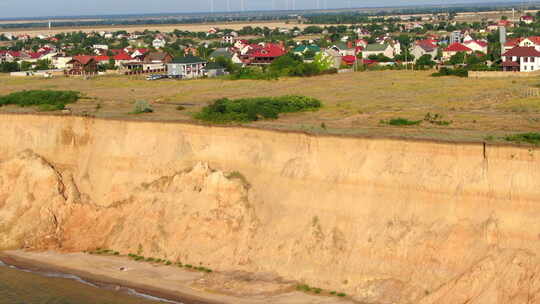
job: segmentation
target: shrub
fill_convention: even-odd
[[[421,120],[415,121],[410,120],[403,118],[395,118],[387,121],[381,120],[381,123],[387,124],[395,126],[406,126],[417,125],[421,123]]]
[[[166,261],[165,263],[166,265],[170,265],[173,263],[170,261]]]
[[[522,143],[527,143],[536,145],[540,145],[540,133],[530,132],[532,133],[524,133],[512,135],[510,135],[503,138],[507,141]]]
[[[344,297],[347,295],[344,293],[337,293],[337,296],[340,297]]]
[[[307,292],[311,291],[311,287],[309,285],[305,284],[302,284],[298,285],[296,289],[300,291],[304,291]]]
[[[185,267],[188,268],[192,268],[194,267],[190,264],[186,264]]]
[[[453,122],[451,121],[446,121],[442,120],[443,116],[439,114],[432,114],[428,112],[424,118],[424,121],[441,126],[446,126],[451,124]]]
[[[271,97],[248,98],[232,100],[225,98],[217,100],[212,104],[203,108],[202,111],[196,114],[195,118],[205,121],[215,123],[246,122],[256,121],[262,119],[277,119],[280,113],[298,112],[308,110],[314,110],[320,108],[322,105],[320,101],[314,98],[302,96],[292,95],[291,96]]]
[[[437,73],[433,73],[431,76],[433,77],[450,76],[464,77],[468,77],[468,72],[467,70],[458,68],[459,69],[451,69],[442,67]]]
[[[27,91],[25,90],[0,97],[0,106],[9,105],[17,105],[22,107],[35,106],[40,106],[39,111],[48,111],[63,110],[66,104],[75,103],[80,97],[80,93],[75,91],[65,91],[43,90],[31,90]]]
[[[148,102],[143,100],[140,100],[135,102],[134,107],[133,114],[152,113],[153,111],[152,107],[151,106]]]
[[[176,110],[181,111],[182,111],[186,109],[184,106],[180,105],[176,107]]]

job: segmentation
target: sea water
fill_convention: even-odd
[[[0,262],[0,304],[116,304],[146,304],[167,303],[181,303],[139,293],[131,289],[114,286],[98,286],[73,275],[50,272],[30,271],[8,266]]]

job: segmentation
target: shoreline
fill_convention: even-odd
[[[309,294],[294,290],[291,286],[290,290],[280,290],[272,292],[265,292],[263,288],[255,282],[249,286],[248,291],[232,290],[233,293],[214,291],[199,283],[208,279],[208,274],[180,269],[176,267],[135,261],[131,260],[124,256],[114,256],[92,255],[84,253],[32,252],[17,250],[15,251],[0,251],[0,261],[8,266],[12,265],[22,271],[41,272],[47,272],[64,275],[73,275],[88,283],[96,285],[100,288],[114,287],[111,290],[132,290],[140,294],[159,299],[163,302],[189,304],[309,304],[355,303],[352,299]],[[259,292],[253,293],[248,292],[254,290]],[[235,280],[231,276],[227,280]],[[228,275],[223,273],[217,273],[221,275]]]
[[[0,262],[4,264],[8,267],[13,266],[20,271],[28,271],[39,274],[44,272],[65,275],[73,275],[88,283],[95,285],[100,289],[107,289],[107,287],[118,287],[121,289],[130,289],[139,294],[161,299],[167,302],[175,302],[185,304],[221,304],[224,302],[219,302],[208,299],[203,299],[190,295],[178,292],[174,292],[140,284],[135,283],[92,274],[87,272],[59,266],[47,263],[23,258],[1,251],[0,252]],[[132,297],[139,297],[131,294]]]

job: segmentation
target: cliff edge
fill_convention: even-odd
[[[182,124],[120,121],[73,117],[0,115],[0,249],[28,248],[79,251],[100,247],[198,264],[203,263],[214,269],[228,271],[271,272],[282,277],[327,289],[342,290],[364,303],[540,303],[540,220],[540,150],[529,148],[362,138],[320,137],[303,134],[227,127],[208,127]]]

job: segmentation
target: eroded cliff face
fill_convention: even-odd
[[[250,129],[210,127],[176,124],[98,120],[90,118],[0,115],[0,248],[48,248],[76,251],[102,247],[196,264],[201,262],[215,269],[269,272],[326,289],[345,290],[359,301],[368,303],[540,303],[540,220],[540,151],[534,149],[376,139],[322,137]]]

